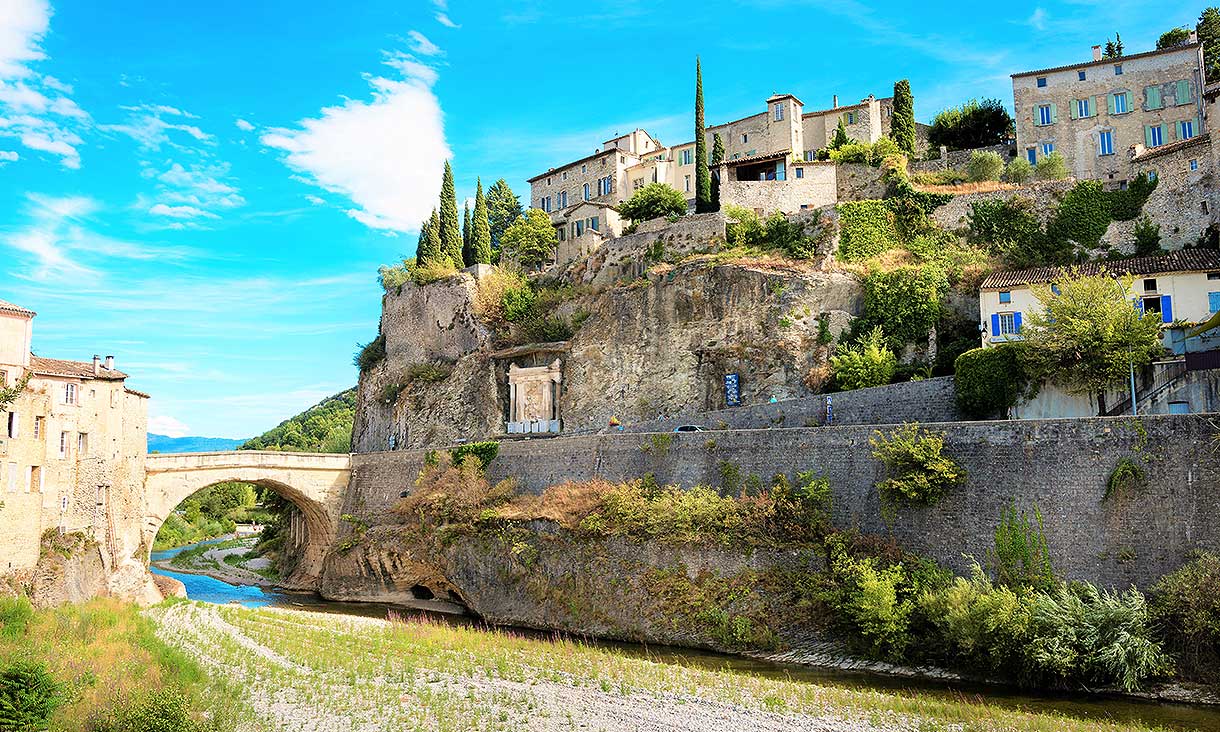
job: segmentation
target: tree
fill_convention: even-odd
[[[663,183],[649,183],[634,193],[631,198],[619,205],[620,214],[636,223],[662,217],[679,216],[686,213],[687,207],[685,196],[675,189]]]
[[[839,117],[835,133],[829,146],[829,149],[836,150],[851,143],[851,139],[847,136],[843,117]]]
[[[1205,78],[1209,81],[1214,81],[1220,78],[1220,8],[1214,7],[1207,7],[1201,14],[1196,29],[1198,41],[1203,45]]]
[[[710,175],[708,164],[704,115],[704,103],[700,61],[697,56],[696,63],[695,135],[695,173],[696,179],[695,194],[695,213],[704,213],[717,210],[713,204]]]
[[[443,263],[447,263],[448,256],[442,249],[439,233],[439,223],[437,210],[434,208],[430,217],[421,227],[420,236],[417,246],[416,257],[417,264],[422,267]]]
[[[1163,50],[1187,43],[1190,38],[1190,30],[1185,27],[1176,27],[1160,35],[1156,45],[1156,50]]]
[[[1004,162],[998,153],[991,151],[973,151],[967,165],[967,174],[970,181],[975,182],[999,180],[1004,170]]]
[[[502,251],[510,253],[523,265],[529,267],[537,267],[551,259],[558,241],[555,229],[548,214],[540,209],[531,208],[514,222],[504,233],[501,242]]]
[[[713,210],[719,211],[721,207],[720,204],[720,184],[721,186],[719,166],[724,161],[725,155],[725,150],[722,139],[718,133],[714,133],[713,146],[711,155],[710,166],[716,169],[712,176],[711,185]]]
[[[1028,354],[1041,372],[1062,383],[1075,393],[1094,394],[1125,383],[1131,368],[1141,368],[1163,352],[1160,337],[1160,318],[1155,314],[1146,315],[1128,300],[1132,279],[1116,279],[1103,269],[1099,275],[1083,276],[1070,269],[1054,290],[1049,286],[1037,286],[1033,291],[1042,308],[1027,315],[1028,321],[1022,331],[1029,348]]]
[[[896,355],[886,346],[886,336],[879,326],[874,328],[858,343],[842,350],[840,354],[830,358],[836,384],[842,389],[849,390],[878,386],[890,383],[897,363]]]
[[[466,267],[474,263],[473,254],[471,248],[471,214],[468,202],[464,202],[464,209],[462,231],[463,255],[463,260]]]
[[[1014,127],[1013,119],[1001,101],[997,99],[971,100],[959,106],[944,109],[934,117],[928,137],[931,147],[945,146],[950,149],[971,149],[1000,144],[1013,133]]]
[[[1039,160],[1035,166],[1035,176],[1040,180],[1061,180],[1067,178],[1069,174],[1065,159],[1058,151],[1054,151]]]
[[[913,97],[908,79],[903,79],[895,83],[893,94],[893,111],[890,136],[897,144],[900,149],[908,155],[914,154],[916,141],[916,128],[914,116]]]
[[[475,203],[472,221],[471,246],[473,257],[472,263],[490,263],[492,255],[492,242],[491,233],[487,210],[487,204],[481,184],[481,179],[477,179]]]
[[[502,236],[511,224],[521,217],[523,210],[519,199],[512,191],[505,180],[501,177],[488,190],[485,197],[493,251],[500,250]]]
[[[453,174],[450,162],[445,160],[442,184],[440,196],[440,208],[438,233],[440,241],[442,254],[448,257],[455,267],[463,267],[461,231],[460,233]]]

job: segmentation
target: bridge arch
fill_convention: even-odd
[[[236,451],[227,452],[157,455],[148,455],[145,466],[146,515],[143,526],[145,546],[151,547],[159,529],[181,502],[204,488],[224,482],[244,482],[265,487],[293,503],[302,513],[306,526],[307,541],[296,570],[286,584],[304,589],[315,589],[320,579],[325,555],[337,532],[343,496],[351,474],[350,455],[274,452]]]

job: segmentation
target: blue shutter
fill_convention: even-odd
[[[1173,321],[1171,296],[1167,295],[1161,295],[1162,323],[1172,323]]]
[[[992,333],[993,337],[1000,337],[1000,329],[999,314],[992,314],[991,319]]]
[[[1022,312],[1014,312],[1014,328],[1015,332],[1019,335],[1022,328]]]

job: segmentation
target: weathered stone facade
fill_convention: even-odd
[[[836,190],[837,202],[883,199],[888,191],[884,172],[881,168],[859,163],[836,164]]]
[[[950,231],[960,230],[968,225],[968,216],[974,203],[987,200],[1010,200],[1018,197],[1028,199],[1033,203],[1033,211],[1043,225],[1053,217],[1063,196],[1076,184],[1076,180],[1062,180],[1060,181],[1037,181],[1026,185],[1016,186],[994,191],[959,194],[932,212],[931,218],[940,227]]]
[[[1214,150],[1210,132],[1196,138],[1148,150],[1136,156],[1132,162],[1138,172],[1145,172],[1156,177],[1157,185],[1142,209],[1152,222],[1160,227],[1161,247],[1172,251],[1206,242],[1209,231],[1216,225],[1220,194],[1216,182]],[[1134,253],[1134,232],[1138,219],[1112,222],[1102,240],[1118,251],[1128,254]]]

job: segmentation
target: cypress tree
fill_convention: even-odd
[[[713,210],[720,210],[720,177],[719,165],[724,161],[725,151],[722,138],[718,133],[714,133],[713,146],[710,161],[710,165],[716,169],[712,176],[711,186]]]
[[[695,133],[695,173],[696,177],[695,196],[695,213],[702,213],[716,210],[712,201],[711,181],[707,155],[703,92],[700,61],[697,56],[696,66]]]
[[[475,204],[472,222],[471,241],[471,248],[475,263],[490,263],[492,255],[492,243],[490,226],[487,209],[486,201],[481,184],[481,179],[477,179]]]
[[[1198,41],[1203,44],[1205,78],[1209,82],[1220,80],[1220,8],[1214,7],[1207,7],[1201,14],[1196,27]]]
[[[439,223],[438,231],[442,255],[447,256],[456,268],[464,267],[462,252],[462,242],[457,210],[455,189],[452,169],[449,162],[445,160],[440,200]]]
[[[420,238],[417,246],[416,261],[418,266],[428,266],[447,262],[448,258],[441,249],[438,231],[438,216],[435,207],[430,217],[421,227]]]
[[[512,191],[505,180],[501,177],[486,191],[485,200],[491,232],[493,252],[500,249],[500,239],[509,226],[520,218],[523,212],[519,199]]]
[[[465,201],[464,208],[462,235],[463,251],[463,258],[465,266],[469,266],[475,263],[471,246],[471,215],[469,203]]]
[[[850,143],[850,139],[847,135],[843,117],[841,116],[838,121],[837,127],[829,148],[832,150],[836,150],[845,145]]]
[[[913,105],[913,98],[910,87],[909,80],[903,79],[895,83],[893,93],[893,112],[890,135],[900,149],[909,155],[915,154],[916,132]]]

